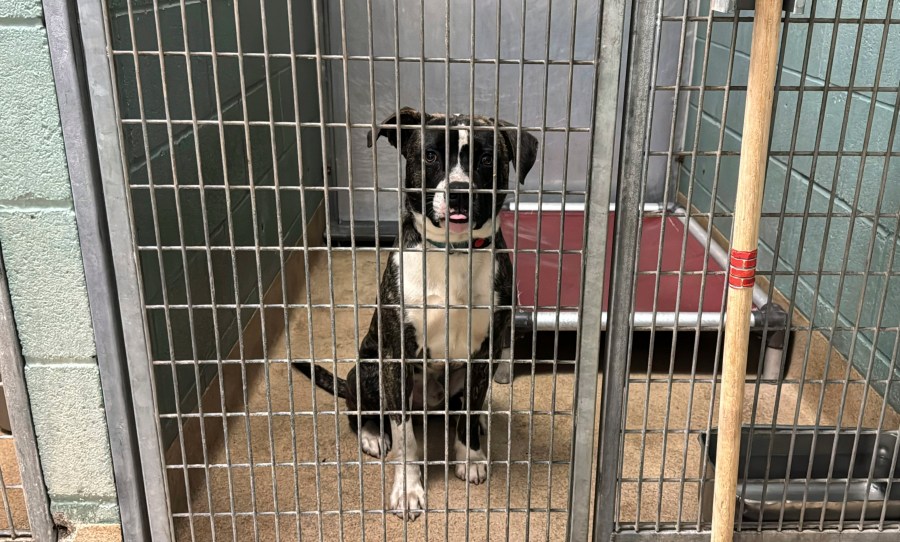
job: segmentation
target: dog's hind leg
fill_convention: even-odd
[[[359,411],[371,413],[358,415],[352,412],[348,414],[348,420],[352,430],[358,434],[361,448],[366,454],[376,458],[383,458],[391,448],[391,431],[388,416],[374,415],[370,412],[382,410],[380,403],[381,394],[377,371],[377,364],[363,362],[358,365],[359,370],[353,368],[348,375],[348,386],[351,397],[347,401],[349,410],[356,410],[354,405],[359,404]]]
[[[456,465],[455,473],[458,478],[477,485],[486,481],[488,476],[487,467],[488,459],[485,443],[481,441],[484,429],[480,415],[459,414],[454,416],[455,428],[455,439],[454,448]],[[475,410],[483,410],[489,379],[489,372],[487,364],[476,364],[471,368],[470,383],[470,388],[462,393],[450,399],[450,409],[460,411],[466,409],[465,398],[466,391],[470,394],[470,403],[469,408]]]
[[[510,348],[505,348],[502,352],[500,360],[497,364],[493,377],[494,382],[501,384],[510,384],[512,377],[512,369],[510,361]]]

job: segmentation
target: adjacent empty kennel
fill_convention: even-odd
[[[752,12],[713,12],[706,0],[417,2],[238,0],[209,1],[85,0],[77,6],[122,327],[146,515],[154,540],[569,539],[696,538],[708,531],[727,248],[737,166]],[[745,421],[746,460],[735,527],[742,535],[839,537],[858,530],[896,537],[900,524],[896,494],[900,394],[894,386],[900,318],[894,253],[900,228],[896,128],[900,81],[900,8],[896,0],[794,2],[785,13],[761,240]],[[379,298],[376,284],[394,245],[404,189],[397,184],[403,158],[384,142],[367,148],[366,133],[405,105],[434,113],[481,114],[511,123],[493,131],[530,132],[540,140],[538,161],[524,183],[491,193],[507,202],[499,220],[514,263],[513,330],[504,339],[515,376],[510,384],[494,383],[486,401],[489,483],[473,487],[455,478],[445,432],[450,412],[442,409],[419,429],[425,445],[426,514],[409,524],[386,512],[392,463],[364,456],[345,419],[346,405],[315,387],[289,364],[300,358],[346,375]]]

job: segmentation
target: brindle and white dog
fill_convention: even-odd
[[[380,284],[381,307],[374,315],[359,350],[359,362],[344,381],[323,368],[299,362],[294,366],[313,378],[318,386],[346,400],[348,410],[395,411],[388,416],[362,415],[359,428],[357,414],[348,414],[351,429],[358,432],[364,452],[380,458],[396,443],[397,453],[409,462],[421,461],[410,416],[398,414],[402,410],[443,409],[446,400],[450,410],[482,410],[494,366],[510,336],[510,307],[512,299],[512,265],[508,253],[489,250],[507,248],[499,226],[498,214],[504,203],[505,193],[492,194],[491,189],[508,190],[510,164],[514,166],[521,183],[534,164],[539,141],[525,131],[498,130],[472,128],[495,126],[493,118],[422,114],[414,109],[402,108],[399,120],[400,126],[438,126],[450,129],[401,128],[398,140],[397,115],[387,117],[375,135],[367,134],[370,148],[382,135],[404,155],[406,165],[404,207],[398,241],[404,250],[392,253]],[[457,462],[455,475],[476,485],[487,480],[487,458],[482,445],[480,423],[457,414],[451,421]],[[424,489],[418,464],[397,467],[389,504],[398,514],[414,520],[424,507]],[[403,354],[406,371],[396,362]],[[396,361],[382,363],[380,376],[378,358]],[[498,121],[497,126],[510,127],[509,123]],[[401,295],[405,311],[400,311]]]

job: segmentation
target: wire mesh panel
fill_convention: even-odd
[[[28,519],[22,482],[7,410],[4,390],[0,382],[0,393],[3,393],[3,404],[0,408],[0,538],[18,539],[31,537],[30,526]]]
[[[49,502],[41,471],[28,396],[25,388],[24,363],[21,353],[10,300],[5,266],[0,256],[0,378],[0,482],[0,539],[21,540],[56,540],[56,530],[50,515]]]
[[[590,170],[600,155],[611,172],[612,148],[592,149],[601,4],[594,2],[293,2],[288,0],[172,2],[115,0],[82,7],[82,25],[102,31],[112,88],[106,104],[100,65],[89,62],[95,101],[115,110],[94,115],[102,136],[111,126],[117,139],[101,141],[101,153],[119,150],[123,171],[104,171],[110,217],[114,245],[137,256],[116,255],[123,305],[139,304],[130,321],[147,332],[126,329],[133,394],[150,399],[136,415],[147,473],[154,475],[153,445],[158,442],[162,488],[152,485],[150,521],[161,536],[184,540],[562,539],[569,528],[578,338],[581,317],[600,325],[603,293],[581,289],[586,264],[601,283],[610,179],[597,182],[600,210],[590,217]],[[586,409],[581,461],[591,458],[597,358],[580,399]],[[349,235],[334,235],[335,208],[348,211]],[[372,231],[357,229],[356,218],[372,220]],[[615,91],[605,103],[615,110]]]
[[[782,28],[771,142],[760,235],[759,279],[754,297],[738,490],[736,529],[741,532],[776,529],[786,532],[884,530],[895,534],[900,526],[900,495],[897,491],[898,432],[896,275],[898,147],[896,135],[898,113],[900,5],[894,1],[835,2],[817,1],[802,14],[786,14]],[[716,462],[718,397],[723,321],[725,286],[722,251],[731,232],[739,154],[753,12],[717,13],[705,1],[677,3],[677,14],[666,0],[642,6],[636,16],[651,20],[636,27],[636,44],[649,53],[631,63],[639,94],[629,106],[636,123],[644,123],[655,107],[670,108],[684,128],[647,126],[632,142],[621,182],[643,186],[649,160],[664,158],[675,205],[656,214],[634,210],[637,233],[616,240],[626,250],[637,249],[636,265],[614,281],[621,302],[633,308],[630,329],[610,363],[622,365],[624,408],[605,435],[605,448],[617,451],[600,468],[616,478],[597,499],[617,503],[614,511],[598,511],[598,536],[703,531],[711,526],[713,471]],[[671,54],[659,35],[667,28],[679,29],[679,70],[662,73],[662,54]],[[638,316],[643,309],[651,312],[650,325],[642,332]],[[689,314],[695,309],[711,316],[706,319]],[[671,309],[683,317],[668,318]]]

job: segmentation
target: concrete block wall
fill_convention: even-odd
[[[108,439],[90,315],[50,59],[40,0],[0,0],[0,244],[7,269],[14,313],[26,366],[25,370],[40,455],[52,511],[59,520],[75,525],[90,523],[119,523]]]
[[[760,266],[761,272],[802,273],[796,283],[791,276],[778,276],[774,282],[781,292],[793,296],[798,309],[825,329],[836,326],[897,326],[900,322],[900,281],[895,275],[886,279],[891,253],[897,250],[897,216],[874,219],[874,212],[893,214],[900,208],[900,158],[885,157],[893,121],[897,115],[897,92],[822,90],[830,86],[874,86],[896,88],[900,85],[900,0],[869,0],[864,15],[861,0],[844,0],[840,17],[846,19],[835,28],[832,22],[789,23],[780,84],[799,85],[804,76],[807,87],[802,96],[796,91],[777,92],[772,150],[790,151],[795,119],[799,115],[796,151],[868,151],[882,156],[796,157],[789,166],[786,156],[769,159],[763,213],[780,213],[783,201],[786,213],[803,213],[809,196],[809,212],[821,214],[807,220],[806,230],[801,232],[803,218],[763,218],[761,223]],[[706,92],[696,132],[700,96],[692,92],[689,107],[685,148],[709,151],[717,149],[720,126],[725,125],[723,150],[740,150],[745,91],[731,91],[725,112],[723,91]],[[745,86],[748,73],[751,23],[741,23],[734,37],[731,22],[714,24],[710,33],[701,25],[693,50],[697,59],[692,76],[693,84],[699,84],[706,39],[711,40],[706,85],[725,85],[732,38],[737,44],[731,83]],[[693,183],[692,204],[703,211],[729,212],[733,210],[739,157],[721,157],[719,181],[714,194],[715,156],[683,162],[680,191],[686,195],[689,181]],[[872,331],[855,332],[839,330],[832,333],[825,330],[836,346],[864,376],[871,369],[873,379],[887,379],[898,334],[892,331],[878,333],[878,339]],[[817,18],[835,18],[837,1],[821,0],[807,6]],[[849,213],[854,209],[869,216],[832,218],[827,235],[825,213],[831,207],[834,213]],[[891,404],[900,409],[900,385],[887,390]],[[715,225],[727,235],[731,230],[731,219],[718,218]],[[886,45],[879,80],[875,80],[883,38]],[[900,136],[894,136],[892,152],[900,152]],[[900,253],[893,260],[891,271],[900,270]],[[845,263],[849,274],[842,282],[838,274]],[[702,1],[699,13],[708,13],[708,1]],[[868,268],[868,281],[857,274]],[[805,47],[810,31],[812,35],[810,50]],[[857,68],[853,82],[849,79],[854,64]],[[809,55],[805,76],[802,60]],[[879,203],[882,180],[887,181]],[[863,24],[855,21],[863,17],[870,21]],[[834,51],[830,45],[836,31]],[[883,298],[883,316],[878,317]],[[883,383],[875,385],[884,394]],[[825,117],[819,129],[820,114]]]

